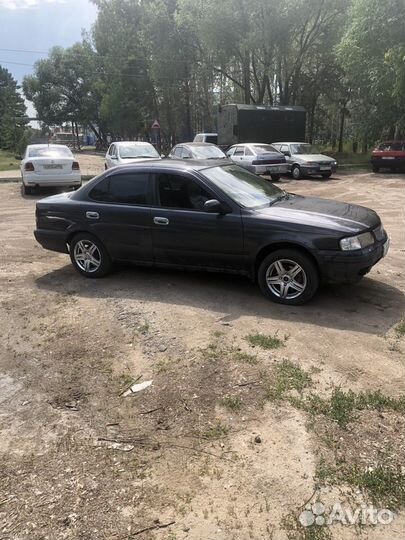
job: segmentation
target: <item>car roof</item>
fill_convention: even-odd
[[[217,136],[218,134],[219,133],[211,132],[200,132],[196,134],[196,136],[198,135],[213,136]]]
[[[130,145],[139,146],[144,145],[146,144],[151,145],[151,143],[147,141],[116,141],[111,143],[119,146],[122,145]]]
[[[58,148],[62,147],[65,148],[69,148],[65,145],[61,144],[51,144],[43,143],[41,144],[35,144],[27,145],[27,148]]]
[[[155,159],[147,159],[134,163],[117,166],[106,171],[110,173],[134,171],[138,169],[149,168],[163,171],[164,169],[183,171],[197,171],[217,166],[223,166],[224,164],[230,164],[228,161],[225,163],[223,159],[198,160],[190,159],[186,160],[178,159],[179,160],[173,159],[162,160],[157,158]]]
[[[179,146],[189,146],[193,147],[198,146],[198,147],[205,146],[217,147],[218,146],[212,143],[202,142],[185,142],[183,143],[179,143],[175,145],[176,147]]]
[[[300,141],[287,141],[289,142],[283,141],[285,142],[274,142],[270,144],[304,144],[309,145],[311,144],[306,142]]]

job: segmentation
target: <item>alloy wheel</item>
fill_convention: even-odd
[[[279,259],[270,264],[266,273],[266,281],[267,285],[273,294],[280,298],[290,300],[297,298],[305,291],[307,284],[307,276],[303,268],[299,264],[292,260],[288,259]]]
[[[96,244],[89,240],[83,239],[76,243],[74,247],[74,254],[73,252],[74,259],[77,265],[83,272],[90,273],[96,272],[100,268],[101,262],[101,254],[99,249]]]

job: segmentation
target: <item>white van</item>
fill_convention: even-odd
[[[211,143],[217,145],[218,143],[218,134],[216,133],[198,133],[194,138],[193,142],[204,143]]]

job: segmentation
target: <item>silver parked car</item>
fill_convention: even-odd
[[[272,144],[276,149],[283,153],[287,161],[289,171],[295,179],[299,179],[307,175],[320,175],[325,179],[330,177],[337,168],[337,162],[333,158],[319,153],[311,144],[299,142],[278,142]]]
[[[193,142],[191,143],[182,143],[177,145],[173,147],[168,156],[169,158],[182,159],[198,159],[196,160],[205,159],[226,159],[226,156],[222,150],[214,144],[201,142]]]
[[[263,143],[250,143],[248,144],[238,144],[231,147],[227,152],[227,157],[239,165],[258,175],[270,175],[273,181],[280,179],[281,175],[288,173],[288,167],[284,155],[271,145]]]
[[[135,141],[119,141],[111,144],[105,156],[105,169],[107,169],[120,165],[137,162],[138,161],[148,159],[160,159],[161,157],[152,144],[147,142]]]

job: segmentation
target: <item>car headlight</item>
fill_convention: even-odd
[[[330,164],[333,166],[337,166],[337,161],[334,161]]]
[[[349,251],[362,249],[374,243],[374,238],[370,231],[362,234],[355,236],[344,238],[340,240],[340,246],[343,251]]]

